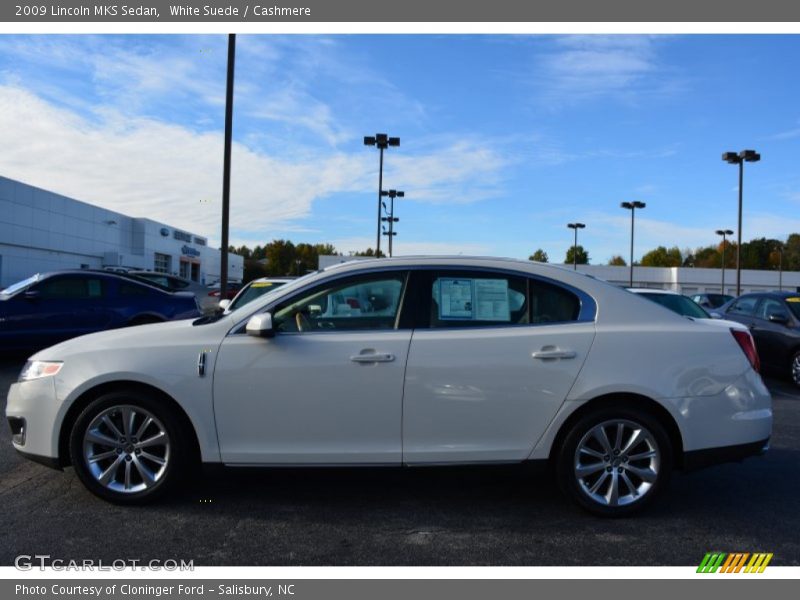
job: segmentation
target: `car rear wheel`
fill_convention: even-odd
[[[800,387],[800,352],[796,352],[792,358],[790,369],[790,375],[793,382],[796,386]]]
[[[154,398],[138,392],[112,392],[96,399],[79,415],[71,431],[70,442],[71,462],[83,484],[94,494],[109,501],[125,504],[142,503],[156,499],[172,488],[186,470],[188,458],[185,436],[178,420],[170,409]]]
[[[672,449],[668,436],[658,421],[646,412],[627,408],[605,408],[588,413],[572,426],[565,438],[557,458],[557,476],[562,491],[584,509],[596,515],[610,517],[627,516],[642,509],[652,501],[667,483],[672,470]]]

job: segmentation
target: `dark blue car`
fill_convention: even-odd
[[[129,277],[98,271],[74,270],[35,275],[0,292],[0,350],[11,351],[36,349],[46,347],[67,339],[94,332],[127,326],[198,317],[200,313],[193,294],[186,292],[171,292]]]

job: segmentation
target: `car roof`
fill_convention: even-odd
[[[38,274],[40,280],[56,276],[67,275],[101,276],[110,279],[122,280],[139,285],[156,289],[167,293],[168,289],[151,281],[140,278],[130,274],[97,269],[66,269],[64,270],[47,272]]]

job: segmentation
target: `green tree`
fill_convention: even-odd
[[[642,257],[641,266],[658,267],[677,267],[683,265],[683,258],[679,249],[677,246],[668,249],[664,246],[660,246],[655,249],[647,253]]]
[[[570,246],[566,253],[565,264],[574,264],[574,262],[578,264],[589,264],[589,256],[588,251],[585,250],[581,244],[576,247]],[[577,259],[575,262],[573,256],[574,252]]]
[[[615,255],[611,257],[612,258],[608,261],[608,265],[613,266],[627,266],[627,264],[623,257],[619,255]]]
[[[548,256],[546,252],[540,248],[535,251],[529,258],[528,260],[546,263],[548,262]]]
[[[371,247],[364,251],[350,252],[350,256],[367,257],[386,257],[385,253],[382,251],[378,251],[377,256],[375,251]]]
[[[296,258],[296,247],[291,241],[285,240],[274,240],[264,247],[267,274],[270,276],[284,276],[294,274],[296,270],[295,260]]]

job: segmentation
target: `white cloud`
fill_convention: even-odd
[[[561,104],[571,104],[600,97],[612,97],[630,101],[642,93],[664,92],[678,85],[677,80],[663,78],[664,71],[658,60],[656,48],[656,39],[648,36],[624,35],[613,36],[597,35],[576,35],[555,38],[553,50],[545,53],[539,62],[540,71],[536,80],[537,87],[542,90],[543,97],[557,106]]]
[[[393,243],[393,256],[430,255],[485,255],[490,254],[490,247],[484,244],[454,242],[416,241],[396,239]],[[331,242],[340,253],[345,254],[352,252],[363,251],[368,248],[375,248],[375,238],[361,237],[334,239]],[[382,252],[387,252],[385,238],[381,246]]]
[[[213,237],[218,228],[222,177],[222,135],[214,133],[196,133],[186,128],[145,118],[130,118],[108,110],[100,122],[91,122],[65,109],[57,108],[24,90],[0,85],[0,127],[6,139],[1,165],[4,175],[125,213],[160,220]],[[314,199],[332,190],[357,190],[362,188],[365,158],[333,153],[314,162],[292,163],[253,151],[241,144],[234,144],[233,155],[231,227],[246,232],[256,232],[282,222],[307,217]]]
[[[22,88],[0,84],[0,128],[4,133],[4,150],[0,159],[1,174],[133,216],[152,218],[208,236],[214,244],[218,238],[222,173],[222,134],[217,132],[204,133],[179,125],[144,117],[133,117],[106,107],[90,118],[52,104]],[[252,241],[270,230],[295,231],[303,227],[302,220],[311,215],[313,203],[333,193],[369,193],[375,186],[376,156],[361,146],[353,153],[307,149],[289,159],[254,150],[243,143],[234,143],[233,152],[231,234]],[[457,203],[487,198],[499,192],[494,186],[504,163],[497,153],[477,140],[446,145],[414,156],[393,156],[391,172],[406,188],[412,201]],[[322,239],[335,235],[329,229],[320,234]]]
[[[764,138],[765,140],[774,141],[779,141],[793,139],[800,137],[800,126],[795,128],[790,129],[774,134],[770,135]]]

